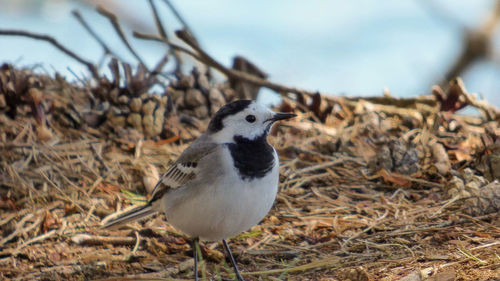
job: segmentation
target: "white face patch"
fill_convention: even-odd
[[[275,114],[274,112],[263,105],[255,102],[252,102],[247,108],[233,115],[228,115],[222,120],[223,126],[222,130],[217,132],[212,135],[213,140],[219,143],[228,143],[233,142],[234,136],[240,136],[251,140],[263,135],[269,130],[272,123],[271,119]]]

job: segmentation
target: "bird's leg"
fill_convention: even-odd
[[[194,267],[195,281],[198,281],[198,257],[197,250],[198,246],[199,238],[194,238],[192,242],[193,255],[194,261]]]
[[[230,261],[235,271],[236,276],[239,281],[245,281],[241,275],[237,266],[236,262],[228,245],[226,240],[224,238],[222,241],[227,254],[228,254]]]

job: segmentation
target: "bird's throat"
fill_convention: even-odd
[[[239,136],[234,136],[234,143],[227,144],[233,160],[233,163],[242,179],[251,181],[252,180],[266,176],[272,169],[274,165],[274,150],[271,145],[267,142],[267,134],[263,134],[263,135],[252,140]]]

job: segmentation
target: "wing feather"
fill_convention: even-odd
[[[218,145],[212,142],[208,141],[208,137],[202,136],[186,148],[179,158],[165,173],[160,179],[153,191],[149,204],[159,199],[170,190],[183,187],[190,181],[196,178],[199,173],[199,167],[198,163],[205,157],[214,151]]]

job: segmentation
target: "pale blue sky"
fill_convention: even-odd
[[[381,94],[385,87],[396,96],[412,96],[430,92],[430,88],[436,80],[440,78],[460,51],[463,25],[471,28],[479,24],[494,4],[494,0],[451,0],[375,1],[371,0],[341,1],[314,0],[310,1],[284,1],[185,0],[173,2],[188,22],[206,50],[223,63],[230,66],[233,55],[243,55],[253,61],[270,75],[270,79],[284,84],[332,94],[372,96]],[[84,57],[96,61],[102,53],[98,46],[75,21],[70,14],[71,8],[78,7],[82,13],[118,53],[133,61],[122,46],[107,21],[82,4],[69,1],[35,1],[36,7],[26,13],[14,8],[18,1],[0,0],[0,28],[24,29],[52,35]],[[10,61],[28,65],[41,62],[48,70],[54,69],[67,74],[68,78],[73,79],[66,70],[68,66],[78,74],[85,71],[82,67],[47,44],[30,40],[0,37],[0,61]],[[500,106],[500,65],[491,63],[478,63],[463,76],[469,91],[482,94],[490,101]],[[138,23],[135,28],[154,28],[147,1],[116,1],[128,21]],[[152,65],[163,53],[162,46],[134,41],[144,59]],[[163,7],[162,1],[156,2],[171,31],[179,26],[168,10]],[[456,23],[445,20],[439,16],[440,11],[453,19]],[[500,53],[500,39],[496,38],[497,53]],[[420,3],[434,3],[437,9]]]

